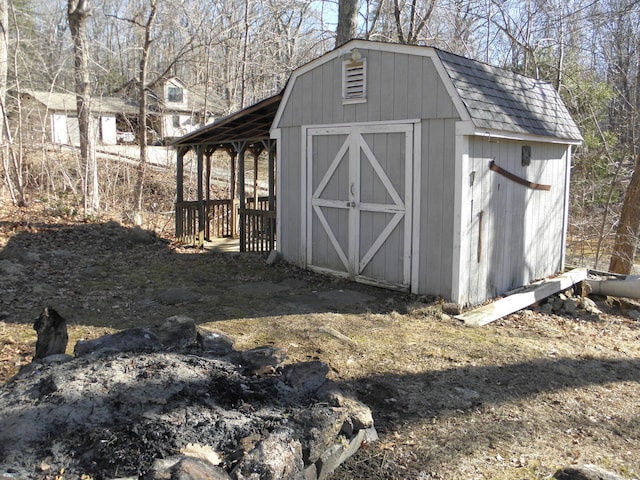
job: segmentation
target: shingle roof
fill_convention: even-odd
[[[582,140],[579,130],[558,94],[550,84],[436,49],[437,54],[476,127],[511,132],[552,137],[577,141]]]
[[[176,146],[191,146],[196,144],[223,145],[239,141],[256,141],[269,138],[269,132],[283,94],[277,94],[225,117],[217,119],[212,123],[175,140],[171,145]]]
[[[25,93],[44,105],[50,110],[58,112],[75,112],[77,108],[75,94],[43,91],[25,90]],[[134,114],[138,113],[138,107],[127,102],[124,99],[116,97],[92,97],[91,111],[95,113],[119,113]]]

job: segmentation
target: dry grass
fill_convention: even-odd
[[[629,478],[640,478],[640,326],[618,304],[600,303],[603,315],[572,318],[520,312],[482,328],[469,328],[443,314],[438,302],[322,277],[281,264],[267,268],[262,257],[205,254],[161,242],[124,247],[120,240],[129,230],[120,226],[113,237],[104,238],[102,227],[79,221],[68,222],[47,212],[4,210],[1,223],[0,250],[18,246],[40,257],[21,274],[0,279],[0,380],[5,381],[33,356],[36,336],[30,325],[45,304],[52,304],[69,319],[70,351],[77,340],[136,325],[145,325],[178,313],[193,317],[202,329],[222,331],[235,338],[238,349],[269,344],[287,349],[290,361],[318,359],[330,365],[330,377],[371,406],[381,441],[366,446],[335,473],[337,479],[547,479],[561,466],[590,462]],[[308,298],[313,291],[352,290],[374,297],[374,301],[358,306],[330,307],[296,303],[296,298]],[[300,283],[291,296],[239,295],[234,287],[265,282],[279,283],[292,278]],[[155,292],[176,286],[197,293],[197,302],[163,305],[153,301]],[[54,251],[67,251],[71,261],[55,263]]]

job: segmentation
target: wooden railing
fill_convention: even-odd
[[[248,209],[265,210],[269,210],[269,197],[265,196],[259,196],[257,206],[255,204],[253,196],[245,199],[245,208]]]
[[[210,200],[205,214],[208,221],[205,224],[205,232],[206,238],[210,239],[212,235],[214,238],[233,237],[232,201],[229,199],[225,199],[223,200]]]
[[[267,210],[244,209],[240,211],[240,217],[244,222],[244,227],[241,231],[240,246],[241,244],[241,251],[254,252],[268,252],[275,249],[276,212]]]
[[[236,235],[232,215],[232,202],[229,198],[221,200],[211,200],[203,203],[203,211],[204,225],[201,232],[199,226],[199,209],[197,201],[186,201],[177,203],[175,211],[176,223],[176,239],[184,243],[198,245],[205,241],[213,238],[230,237]],[[260,252],[267,252],[275,248],[275,235],[276,213],[269,210],[269,197],[258,197],[257,208],[253,198],[245,198],[245,209],[238,209],[243,221],[240,238],[241,251]]]
[[[197,201],[176,202],[175,213],[175,219],[176,223],[175,234],[178,241],[189,244],[198,244],[198,220],[199,214]]]
[[[199,232],[199,210],[197,201],[189,201],[177,203],[175,212],[176,220],[176,237],[180,242],[197,244],[202,240],[214,238],[228,237],[233,236],[233,224],[231,216],[232,208],[232,202],[228,199],[221,200],[212,200],[203,203],[203,217],[205,219],[203,232]]]

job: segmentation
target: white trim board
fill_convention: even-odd
[[[360,274],[385,242],[392,231],[404,219],[402,274],[401,284],[388,283],[396,288],[408,289],[412,281],[412,269],[415,258],[412,254],[414,225],[413,205],[414,170],[416,159],[413,149],[415,145],[415,129],[419,122],[372,122],[324,126],[302,127],[304,147],[307,159],[303,163],[306,174],[306,191],[301,199],[305,204],[306,219],[302,219],[305,233],[304,246],[306,254],[305,267],[324,268],[312,264],[313,252],[313,244],[310,240],[313,234],[312,220],[315,213],[345,269],[354,280],[365,283],[365,278]],[[375,133],[403,133],[405,153],[405,189],[403,198],[388,179],[386,173],[380,165],[370,147],[363,139],[363,135]],[[345,140],[330,163],[314,190],[310,174],[313,158],[312,145],[314,136],[346,135]],[[383,205],[360,202],[360,152],[362,152],[386,190],[391,200]],[[360,251],[359,245],[360,219],[360,211],[371,212],[380,212],[394,214],[393,218],[366,252]],[[320,196],[348,150],[349,176],[351,183],[349,201],[324,199]],[[322,206],[340,209],[348,208],[349,218],[349,243],[346,249],[340,246],[319,207]],[[384,280],[370,279],[366,282],[378,285],[387,284]]]
[[[488,304],[456,316],[456,319],[464,321],[465,324],[472,326],[482,326],[492,322],[512,313],[527,307],[556,293],[569,288],[579,282],[586,280],[588,271],[586,268],[577,268],[562,274],[531,285],[513,294],[492,302]]]

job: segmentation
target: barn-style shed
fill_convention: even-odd
[[[563,269],[568,210],[571,146],[581,143],[580,133],[552,85],[432,48],[354,40],[294,71],[285,89],[271,128],[271,137],[277,140],[277,249],[287,261],[305,267],[383,286],[402,288],[418,294],[440,295],[458,304],[473,305]]]

